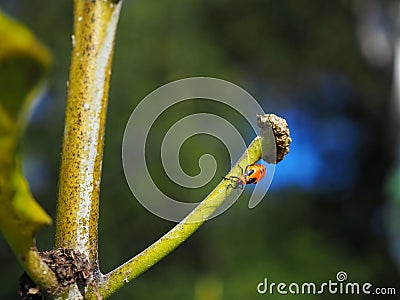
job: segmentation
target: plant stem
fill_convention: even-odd
[[[197,230],[204,222],[227,198],[233,189],[229,188],[230,182],[226,180],[222,180],[220,184],[183,220],[157,241],[136,256],[131,259],[124,264],[102,277],[98,283],[99,292],[103,297],[107,297],[117,290],[123,285],[141,274],[155,264],[181,244]],[[257,162],[261,157],[261,143],[264,138],[256,137],[242,156],[238,162],[227,176],[239,176],[242,171],[247,165]],[[88,299],[94,299],[93,295],[88,294]]]
[[[96,271],[98,269],[97,242],[99,193],[101,169],[103,152],[103,142],[111,67],[115,34],[122,2],[96,0],[98,1],[74,0],[74,33],[72,37],[73,46],[66,104],[65,123],[61,165],[57,214],[55,248],[71,248],[85,254]]]

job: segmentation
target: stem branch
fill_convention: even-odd
[[[98,269],[97,243],[98,213],[100,179],[103,151],[103,141],[113,49],[116,28],[122,1],[116,4],[112,1],[96,1],[74,0],[74,33],[72,38],[73,46],[66,104],[65,124],[60,175],[55,248],[71,248],[85,254],[94,268]]]
[[[140,253],[125,263],[101,278],[98,283],[99,291],[103,297],[107,297],[117,290],[126,283],[140,275],[159,261],[181,244],[197,230],[204,222],[227,198],[233,189],[229,188],[230,182],[226,180],[222,180],[220,184],[183,220],[157,241]],[[256,137],[243,155],[227,176],[239,176],[246,166],[256,162],[260,159],[262,154],[261,147],[262,137]]]

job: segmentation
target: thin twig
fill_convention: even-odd
[[[223,179],[220,184],[183,220],[157,241],[140,253],[119,267],[100,278],[98,285],[100,293],[105,299],[122,286],[138,276],[154,265],[181,244],[195,232],[204,222],[228,197],[232,190],[229,186],[230,182]],[[260,159],[262,154],[261,147],[262,137],[256,137],[242,156],[238,162],[227,176],[238,176],[241,171],[248,165],[254,163]]]

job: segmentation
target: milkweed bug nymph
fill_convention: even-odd
[[[243,189],[246,184],[255,184],[261,180],[265,175],[266,173],[266,169],[264,165],[260,164],[250,164],[252,165],[247,165],[245,170],[243,174],[241,176],[237,177],[238,176],[223,177],[225,180],[229,180],[233,182],[234,184],[233,188],[238,188]]]

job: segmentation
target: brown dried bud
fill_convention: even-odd
[[[92,276],[93,270],[85,255],[72,249],[62,248],[39,253],[44,263],[46,263],[55,274],[59,283],[63,288],[73,284],[77,284],[79,288],[89,285],[93,286],[95,284]],[[20,299],[45,299],[39,288],[30,278],[25,272],[20,279]]]
[[[57,278],[59,283],[64,287],[76,283],[80,286],[86,286],[88,282],[87,282],[93,271],[88,260],[85,255],[79,252],[72,249],[62,248],[57,249],[43,252],[39,253],[42,259],[52,270],[55,274]]]
[[[289,153],[289,147],[292,140],[290,136],[290,131],[287,123],[285,119],[277,116],[273,114],[267,114],[265,115],[257,115],[257,122],[260,129],[260,136],[264,137],[264,140],[269,140],[268,139],[268,133],[272,131],[275,138],[276,150],[276,160],[275,158],[274,151],[266,151],[271,148],[267,141],[264,143],[262,157],[266,162],[271,163],[277,163],[283,160],[286,154]]]

